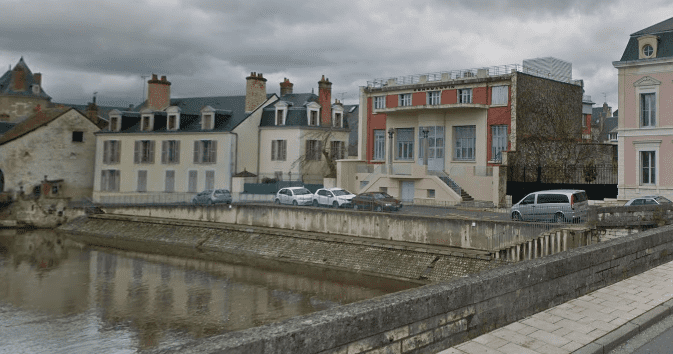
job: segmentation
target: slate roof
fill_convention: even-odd
[[[312,93],[296,93],[284,95],[264,108],[262,114],[260,126],[276,126],[275,121],[275,104],[280,101],[285,101],[289,105],[284,126],[308,126],[307,117],[307,111],[306,107],[308,103],[314,102],[318,103],[318,96]]]
[[[673,57],[673,17],[632,34],[624,52],[620,60],[621,62],[628,61],[639,60],[638,37],[650,34],[656,34],[659,38],[657,49],[656,58]],[[642,60],[653,60],[651,59],[639,59]]]
[[[45,93],[40,84],[40,92],[37,94],[33,93],[32,85],[37,83],[32,73],[21,57],[18,63],[14,67],[14,68],[7,71],[0,77],[0,95],[16,95],[38,97],[51,100],[51,97]],[[17,68],[22,68],[26,73],[24,90],[18,91],[13,90],[12,79],[12,71]]]
[[[155,132],[169,133],[192,132],[228,132],[234,129],[250,115],[245,112],[245,95],[237,96],[198,97],[186,98],[172,98],[170,101],[170,106],[176,106],[181,109],[179,130],[167,130],[167,113],[163,111],[154,111],[154,128],[150,131],[141,131],[140,126],[141,116],[140,112],[146,104],[146,101],[137,106],[131,111],[122,111],[122,123],[121,132],[130,133],[141,132],[144,134]],[[213,130],[201,130],[201,110],[206,106],[211,106],[215,111],[215,124]],[[117,132],[111,132],[106,128],[98,133],[119,133]],[[267,99],[273,96],[275,94],[268,94]]]
[[[613,117],[609,117],[605,119],[603,129],[600,133],[598,140],[600,142],[605,142],[609,140],[608,138],[608,134],[618,126],[618,117],[614,116]]]
[[[115,109],[120,111],[124,111],[129,109],[128,105],[124,107],[106,106],[98,106],[98,116],[103,119],[107,121],[109,117],[109,112]],[[65,106],[74,108],[81,112],[86,114],[88,105],[73,104],[65,103],[54,103],[55,106]]]
[[[17,123],[4,122],[0,122],[0,137],[6,132],[12,129]]]
[[[49,108],[38,111],[32,116],[21,122],[16,124],[13,128],[4,133],[0,138],[0,146],[10,141],[17,139],[43,126],[56,119],[74,108],[66,107],[63,108]]]

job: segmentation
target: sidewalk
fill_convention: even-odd
[[[531,316],[440,352],[440,354],[484,354],[513,353],[517,354],[552,353],[605,353],[672,313],[673,300],[673,262],[669,262],[640,274]]]

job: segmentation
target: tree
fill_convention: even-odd
[[[337,173],[336,160],[346,158],[348,136],[348,132],[342,128],[332,127],[321,127],[315,129],[307,130],[302,141],[304,142],[300,149],[303,149],[303,153],[291,164],[292,168],[298,167],[302,174],[316,175],[320,175],[326,178],[335,178]]]

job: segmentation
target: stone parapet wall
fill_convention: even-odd
[[[156,217],[161,218],[211,222],[313,232],[417,243],[424,245],[444,246],[493,252],[532,240],[541,234],[550,225],[507,221],[473,220],[458,218],[436,217],[342,210],[247,204],[239,205],[207,207],[203,206],[110,206],[103,209],[109,214]]]
[[[167,352],[186,353],[319,353],[323,354],[360,353],[400,353],[409,354],[437,352],[523,318],[619,281],[669,261],[673,260],[673,225],[660,228],[538,259],[498,268],[448,283],[434,284],[399,292],[256,328],[216,336],[173,348]]]

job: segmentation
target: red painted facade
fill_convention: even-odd
[[[412,104],[413,106],[424,105],[426,104],[426,92],[416,92],[412,94]]]
[[[373,98],[368,96],[367,101],[367,106],[366,110],[367,118],[367,138],[366,159],[368,163],[372,160],[373,156],[374,130],[381,129],[386,130],[386,114],[373,114]]]
[[[443,90],[441,93],[440,103],[443,104],[453,104],[457,103],[457,93],[455,89],[450,89],[452,90]]]
[[[489,89],[486,87],[474,87],[472,91],[473,96],[472,98],[472,102],[476,104],[488,104],[488,96]]]
[[[397,95],[390,95],[386,96],[386,108],[394,108],[398,107],[399,100],[399,96]]]
[[[492,131],[491,126],[498,125],[508,125],[507,131],[509,135],[511,132],[511,85],[508,89],[508,102],[506,106],[488,108],[487,119],[487,161],[492,161]],[[488,104],[491,104],[492,95],[490,94],[492,90],[489,86],[488,91],[489,94],[487,98]],[[507,142],[508,151],[511,147],[511,142]]]

